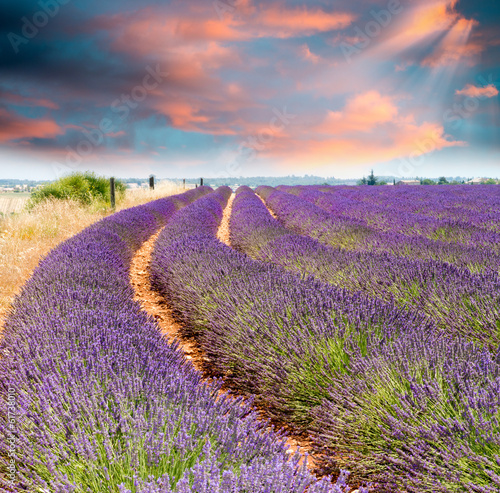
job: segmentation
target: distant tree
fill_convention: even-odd
[[[422,179],[421,182],[422,185],[435,185],[436,183],[432,179],[426,178],[427,179]]]
[[[485,184],[493,184],[493,185],[497,184],[497,181],[491,178],[487,180],[486,179]]]
[[[367,185],[376,185],[378,180],[377,179],[374,174],[373,169],[372,169],[370,174],[367,179]]]
[[[443,177],[439,177],[438,182],[439,185],[447,184],[449,183],[447,179],[445,178],[447,177],[441,176]]]
[[[384,185],[387,185],[387,182],[383,180],[379,182],[376,184],[382,186]]]
[[[358,180],[357,184],[360,185],[367,185],[367,178],[363,176],[364,177],[360,180]]]

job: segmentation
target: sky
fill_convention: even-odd
[[[2,0],[0,7],[0,178],[55,179],[70,172],[91,170],[104,175],[122,177],[212,177],[314,175],[342,178],[362,177],[374,169],[376,175],[413,176],[500,176],[500,3],[496,0],[311,0],[176,0]]]

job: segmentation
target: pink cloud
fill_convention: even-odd
[[[167,101],[167,99],[158,105],[159,110],[170,118],[174,127],[186,130],[196,130],[195,124],[202,123],[209,121],[208,117],[199,114],[199,108],[186,101],[180,100]]]
[[[115,138],[123,136],[127,135],[126,134],[126,132],[122,130],[120,131],[107,133],[106,136],[107,137]]]
[[[21,139],[40,138],[52,138],[58,135],[64,134],[64,130],[54,120],[48,119],[35,119],[27,118],[13,112],[9,112],[5,109],[0,108],[0,142],[7,142]]]
[[[8,93],[3,95],[2,94],[2,99],[6,102],[14,105],[30,107],[41,107],[55,110],[59,109],[59,105],[53,101],[45,98],[26,97],[20,94]]]
[[[471,65],[475,63],[474,57],[480,54],[484,48],[480,43],[468,41],[472,30],[478,23],[474,20],[470,20],[462,18],[455,22],[453,26],[447,33],[432,53],[422,61],[422,65],[426,66],[435,67],[456,63],[460,61]]]
[[[350,25],[356,18],[353,14],[340,12],[329,13],[317,8],[315,9],[305,7],[291,8],[275,5],[268,3],[265,8],[260,9],[254,19],[252,31],[259,36],[268,36],[281,38],[285,38],[297,36],[306,36],[321,32],[342,29]]]
[[[350,98],[342,111],[329,111],[323,122],[317,127],[317,131],[321,133],[327,133],[332,135],[353,132],[369,132],[373,130],[374,126],[393,121],[398,116],[398,109],[390,97],[386,96],[382,96],[379,92],[372,90]]]
[[[282,159],[290,163],[308,163],[312,166],[321,166],[335,163],[356,164],[369,164],[388,161],[409,156],[416,157],[449,147],[466,146],[466,142],[453,140],[445,134],[443,125],[433,122],[417,123],[412,113],[402,114],[393,98],[381,94],[372,90],[350,98],[341,111],[329,111],[320,123],[310,126],[300,124],[286,129],[286,135],[279,136],[263,151],[270,157]]]
[[[285,38],[307,36],[326,31],[342,29],[350,25],[356,19],[353,14],[342,12],[327,12],[319,8],[301,7],[290,8],[285,5],[271,2],[263,4],[256,8],[250,0],[236,2],[234,9],[228,9],[224,18],[218,18],[212,2],[208,2],[205,7],[199,4],[188,2],[177,4],[175,8],[168,11],[148,7],[138,11],[110,16],[102,16],[91,21],[86,27],[87,32],[101,29],[113,32],[113,47],[122,51],[141,54],[162,53],[172,53],[184,44],[196,42],[220,42],[249,40],[262,37]],[[200,49],[200,46],[191,48]]]
[[[399,69],[417,63],[421,65],[433,68],[453,65],[459,62],[474,65],[479,54],[484,50],[488,43],[478,39],[474,39],[472,35],[474,30],[478,25],[477,21],[466,18],[456,10],[457,0],[421,0],[414,3],[402,12],[395,23],[387,28],[387,36],[382,42],[378,43],[369,50],[371,56],[378,56],[384,59],[394,59],[399,55],[403,58],[402,63],[398,65]],[[420,52],[419,47],[425,47],[429,49],[429,54],[422,59],[417,59],[414,53]]]
[[[461,95],[478,98],[491,98],[497,96],[499,93],[498,89],[492,84],[482,87],[478,87],[471,84],[467,84],[462,90],[458,90],[454,93],[457,95]]]
[[[321,58],[317,55],[311,52],[309,46],[305,44],[301,46],[299,50],[299,54],[302,58],[315,64],[319,62]]]

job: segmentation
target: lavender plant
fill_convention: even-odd
[[[492,271],[478,273],[443,262],[403,258],[388,252],[351,251],[346,248],[332,248],[324,245],[332,231],[341,236],[341,230],[334,217],[303,199],[268,188],[259,189],[285,226],[292,230],[285,233],[286,229],[272,218],[257,198],[247,191],[242,190],[235,204],[232,225],[234,233],[233,243],[251,253],[242,237],[254,238],[258,231],[266,231],[267,227],[255,227],[256,223],[272,224],[272,231],[281,228],[275,240],[266,242],[267,232],[263,235],[257,258],[278,263],[290,270],[310,274],[324,281],[355,291],[360,290],[372,296],[416,309],[426,314],[440,327],[452,333],[459,333],[498,352],[500,345],[500,276]],[[313,239],[292,232],[309,232]],[[254,227],[250,228],[245,225],[252,223]],[[250,234],[247,229],[254,229]]]
[[[285,188],[288,192],[298,196],[330,213],[337,220],[353,222],[366,228],[367,234],[362,241],[355,244],[353,248],[364,251],[389,252],[399,256],[444,261],[475,272],[489,270],[497,272],[500,268],[500,257],[498,249],[500,231],[495,231],[495,224],[500,225],[496,187],[484,187],[474,188],[468,187],[424,187],[413,190],[387,187],[374,192],[370,189],[354,187],[338,188],[299,187]]]
[[[129,265],[133,253],[143,241],[174,216],[175,210],[212,191],[207,186],[171,199],[164,199],[115,214],[92,226],[59,246],[40,264],[13,305],[0,346],[1,356],[0,452],[4,491],[56,492],[149,491],[173,492],[234,491],[234,485],[242,486],[241,491],[269,492],[346,492],[345,483],[332,484],[327,480],[317,482],[298,462],[298,457],[289,458],[281,435],[267,429],[267,423],[259,421],[247,402],[220,393],[221,382],[203,383],[200,374],[185,360],[175,344],[169,345],[161,336],[156,322],[142,311],[129,284]],[[15,464],[14,473],[8,467],[12,458]],[[14,394],[14,403],[6,398]]]
[[[293,421],[316,436],[316,452],[323,454],[323,462],[332,468],[349,467],[358,479],[376,481],[379,491],[494,491],[498,490],[500,436],[498,422],[499,359],[489,351],[480,348],[460,336],[450,337],[420,314],[368,296],[328,286],[311,278],[289,273],[274,264],[254,261],[218,242],[214,237],[213,213],[207,213],[204,228],[202,204],[209,211],[212,197],[208,196],[177,214],[179,226],[169,225],[160,236],[154,250],[153,280],[157,288],[169,297],[186,326],[186,332],[197,336],[210,357],[213,368],[228,381],[266,406],[274,416]],[[291,237],[283,227],[251,207],[243,214],[243,191],[233,205],[232,240],[241,239],[240,245],[256,256],[265,251],[269,243],[284,241]],[[168,232],[183,229],[185,235],[179,239]],[[197,226],[190,229],[191,217],[197,217]]]

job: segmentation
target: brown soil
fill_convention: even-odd
[[[229,246],[231,246],[230,239],[230,232],[229,223],[232,212],[233,203],[235,196],[234,192],[230,197],[227,205],[224,211],[222,220],[218,230],[217,237],[219,240]]]
[[[256,194],[257,196],[263,203],[266,207],[268,211],[274,219],[278,220],[278,216],[269,208],[263,198]]]
[[[157,233],[148,240],[135,255],[132,261],[130,271],[131,284],[135,291],[134,300],[138,301],[146,312],[155,318],[163,334],[169,342],[178,341],[181,349],[185,353],[186,359],[191,360],[195,368],[200,371],[202,370],[204,356],[194,341],[188,340],[180,337],[181,326],[173,317],[172,310],[164,298],[151,288],[149,277],[149,268],[153,248],[159,233]]]

